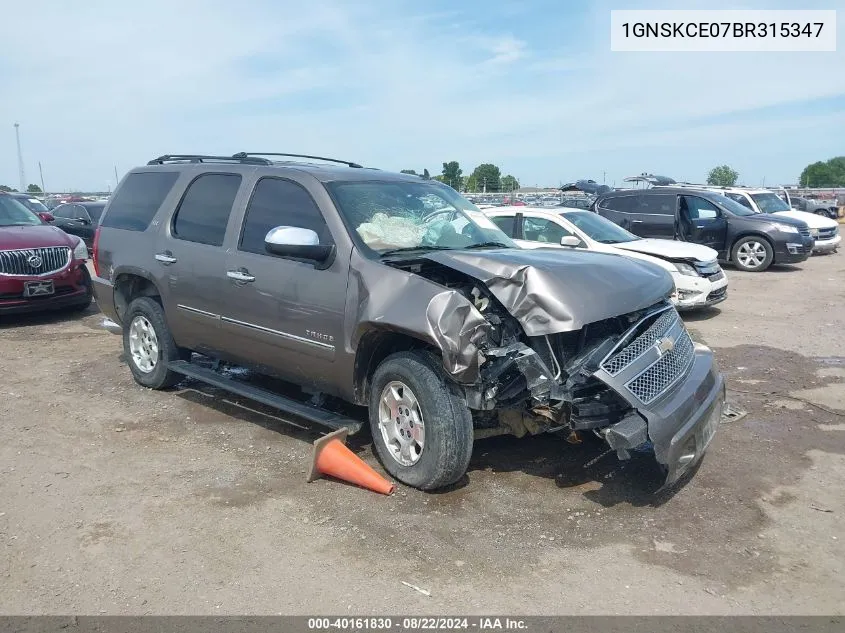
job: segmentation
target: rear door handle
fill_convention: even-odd
[[[642,220],[634,219],[630,221],[633,223],[643,223],[643,221]]]
[[[159,253],[155,255],[155,259],[160,262],[166,265],[173,264],[171,263],[176,263],[177,259],[168,252],[163,253]]]
[[[227,271],[227,277],[236,281],[241,282],[255,282],[255,276],[251,275],[247,272],[237,270],[235,271]]]

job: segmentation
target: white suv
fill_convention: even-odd
[[[836,251],[841,241],[838,222],[829,218],[816,214],[793,209],[774,192],[766,189],[723,188],[709,187],[707,189],[724,195],[752,210],[758,212],[790,217],[804,221],[810,229],[811,235],[816,242],[812,253],[828,253]]]

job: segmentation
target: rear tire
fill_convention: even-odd
[[[731,258],[734,265],[741,270],[749,272],[761,272],[766,270],[772,263],[774,259],[774,252],[772,246],[765,238],[754,236],[748,236],[740,239],[733,246],[731,253]]]
[[[123,334],[124,354],[135,381],[142,386],[153,389],[161,389],[172,386],[179,382],[183,377],[167,368],[168,362],[187,358],[187,353],[177,347],[167,325],[164,311],[160,303],[149,297],[139,297],[131,302],[122,318],[124,325]]]
[[[373,376],[369,404],[369,416],[374,446],[380,461],[387,471],[398,480],[410,486],[424,490],[432,490],[456,483],[465,473],[471,457],[473,444],[473,423],[466,401],[457,388],[446,376],[438,360],[432,354],[410,351],[391,355],[379,365]]]

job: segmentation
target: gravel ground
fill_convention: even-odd
[[[837,253],[757,275],[728,270],[731,296],[719,308],[684,317],[695,338],[712,346],[727,377],[730,401],[749,412],[743,419],[723,424],[695,477],[673,494],[655,497],[659,476],[645,458],[621,463],[610,455],[588,465],[602,451],[595,445],[572,446],[553,436],[519,440],[497,438],[478,442],[468,477],[449,491],[431,495],[402,487],[390,498],[331,481],[304,482],[314,432],[292,428],[260,407],[190,383],[170,392],[151,392],[136,386],[122,360],[120,339],[101,330],[99,313],[0,318],[0,613],[88,614],[567,613],[815,614],[845,612],[845,494],[845,286],[845,257]],[[367,437],[355,437],[350,446],[376,467]],[[428,597],[402,582],[429,590]]]

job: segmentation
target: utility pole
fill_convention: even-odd
[[[38,163],[40,179],[41,183],[42,192],[46,194],[46,189],[44,181],[42,166],[40,160]]]
[[[116,169],[116,164],[114,167],[115,183],[115,187],[117,187],[119,181],[117,167]]]
[[[19,123],[15,122],[14,124],[16,136],[17,150],[19,171],[20,187],[20,192],[25,192],[27,188],[24,164],[22,154],[19,131]]]

